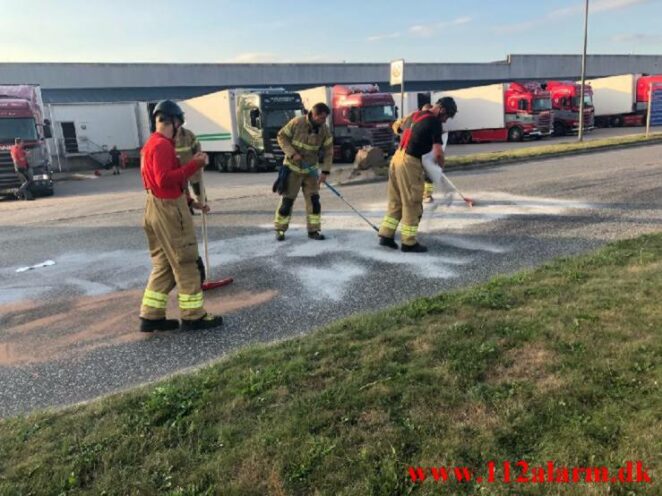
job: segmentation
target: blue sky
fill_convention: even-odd
[[[0,0],[0,62],[192,62],[384,62],[401,57],[410,62],[484,62],[502,60],[510,53],[580,53],[583,39],[583,0],[548,0],[544,1],[496,0],[335,1],[271,0],[160,0]],[[590,0],[589,53],[614,54],[662,54],[662,0]]]

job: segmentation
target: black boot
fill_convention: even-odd
[[[394,239],[389,237],[383,236],[379,236],[379,245],[393,249],[397,249],[399,248],[398,244],[394,241]]]
[[[193,331],[200,330],[211,329],[219,327],[223,325],[223,320],[222,316],[215,316],[210,314],[206,314],[206,315],[199,319],[195,320],[188,320],[182,319],[180,327],[180,331]]]
[[[276,233],[276,240],[279,241],[284,241],[285,239],[285,231],[279,230],[277,230]]]
[[[422,253],[429,251],[427,247],[417,242],[416,244],[412,245],[407,245],[403,244],[401,248],[402,253],[403,252]]]
[[[140,331],[143,332],[166,331],[170,331],[175,330],[179,328],[179,321],[174,319],[168,319],[164,318],[160,319],[147,319],[140,317]]]
[[[311,231],[313,232],[308,232],[308,237],[309,239],[318,240],[324,240],[325,238],[325,236],[318,231]]]

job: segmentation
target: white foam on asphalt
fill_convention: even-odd
[[[308,267],[303,267],[297,268],[295,275],[304,286],[304,295],[312,295],[316,300],[321,297],[325,297],[333,301],[340,301],[345,294],[348,286],[352,281],[366,273],[366,268],[350,263],[335,263],[330,266]]]
[[[471,263],[474,257],[467,255],[449,256],[434,250],[424,254],[407,254],[377,246],[377,234],[359,217],[346,206],[323,211],[323,229],[329,238],[323,242],[306,239],[304,212],[296,211],[286,241],[279,243],[274,240],[272,224],[264,222],[266,232],[209,242],[209,251],[212,274],[231,273],[233,266],[253,260],[264,269],[286,270],[297,278],[305,291],[317,291],[324,286],[324,294],[331,299],[340,299],[353,280],[363,277],[374,262],[399,266],[422,278],[450,278],[456,276],[456,267]],[[0,268],[0,304],[73,290],[86,295],[97,295],[117,290],[140,288],[145,284],[150,270],[148,251],[142,250],[117,250],[100,253],[71,252],[53,257],[56,265],[16,274],[16,267]],[[552,198],[526,197],[497,192],[466,192],[477,204],[470,209],[459,199],[449,206],[427,205],[420,231],[424,240],[426,236],[458,250],[469,252],[507,253],[511,248],[461,236],[461,231],[471,226],[513,216],[557,216],[566,214],[569,210],[593,208],[590,203]],[[384,216],[385,203],[356,203],[356,207],[376,225]],[[346,262],[332,261],[330,266],[324,260],[339,254]],[[25,260],[24,265],[34,264],[41,260]],[[250,215],[246,225],[255,219]],[[240,277],[240,272],[234,272],[234,277]]]

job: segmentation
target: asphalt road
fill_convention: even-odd
[[[178,332],[147,335],[137,332],[139,303],[150,268],[141,221],[144,197],[136,171],[84,181],[57,183],[56,196],[29,203],[0,201],[0,417],[83,401],[218,359],[228,352],[251,342],[268,342],[306,333],[320,326],[349,315],[391,306],[418,296],[432,294],[484,281],[495,275],[532,267],[557,256],[584,252],[612,240],[660,230],[662,207],[662,145],[652,146],[450,173],[451,180],[477,203],[471,210],[458,200],[448,207],[437,203],[427,207],[421,226],[421,240],[431,248],[428,254],[405,254],[376,246],[376,233],[329,191],[322,192],[324,230],[329,239],[321,242],[306,239],[301,201],[297,202],[293,225],[284,243],[274,242],[271,224],[278,197],[269,191],[274,174],[205,174],[213,213],[210,217],[210,250],[214,276],[234,276],[235,284],[206,294],[207,309],[227,316],[222,330],[184,334]],[[377,224],[384,213],[386,184],[377,183],[343,187],[343,195]],[[19,273],[15,269],[51,260],[56,264]],[[171,316],[177,315],[172,297]]]

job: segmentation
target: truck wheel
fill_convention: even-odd
[[[472,137],[471,132],[467,131],[465,131],[460,134],[460,136],[459,140],[460,144],[470,144],[472,141]]]
[[[564,136],[568,133],[564,124],[558,121],[557,121],[555,122],[554,123],[554,135],[557,136]]]
[[[623,118],[620,116],[614,116],[613,118],[612,116],[610,123],[611,127],[622,127],[623,125]]]
[[[227,172],[228,169],[227,158],[225,154],[215,154],[214,157],[213,162],[216,169],[219,173],[223,172]]]
[[[242,154],[236,154],[232,155],[228,163],[228,170],[231,172],[244,172],[246,169],[246,156]]]
[[[246,157],[246,166],[247,172],[256,173],[259,167],[259,159],[257,155],[253,150],[249,150]]]
[[[511,127],[508,133],[508,141],[515,142],[517,142],[522,141],[523,137],[523,133],[521,128],[517,126],[513,126],[515,127]]]
[[[346,144],[341,148],[341,158],[342,162],[349,163],[353,163],[356,155],[356,151],[352,145]]]

